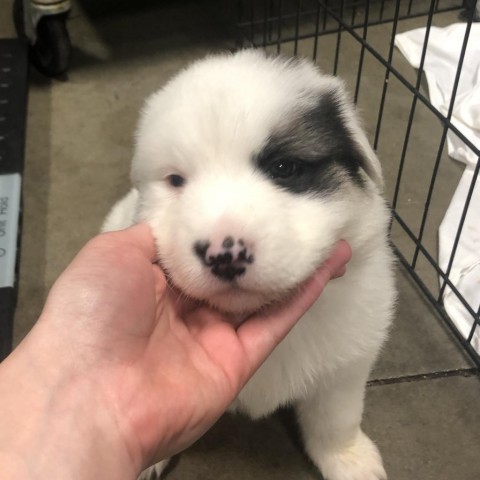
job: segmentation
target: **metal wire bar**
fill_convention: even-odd
[[[251,27],[250,27],[252,43],[254,42],[255,36],[255,21],[254,23],[255,17],[255,7],[254,0],[251,0],[250,7],[250,13],[251,23],[250,21]]]
[[[383,0],[381,1],[380,12],[380,19],[383,19],[383,16],[385,4],[385,0]]]
[[[324,7],[323,27],[324,32],[326,29],[327,15],[327,11]],[[325,0],[326,4],[328,5],[329,1],[330,0]],[[320,6],[321,3],[322,2],[318,2]]]
[[[278,9],[278,15],[277,36],[277,53],[280,53],[282,40],[282,0],[279,0]]]
[[[414,95],[412,101],[406,132],[401,154],[400,159],[393,199],[392,202],[392,206],[395,210],[397,204],[403,172],[410,136],[411,130],[416,109],[418,96]],[[417,74],[417,78],[415,86],[416,91],[420,89],[423,72],[424,64],[426,56],[430,31],[432,25],[434,10],[435,0],[431,0],[429,13],[420,62]]]
[[[467,368],[462,368],[458,369],[437,371],[426,373],[406,375],[375,379],[367,381],[367,387],[374,387],[378,386],[402,383],[410,383],[434,379],[447,378],[459,376],[465,377],[478,376],[480,372],[478,367],[471,367]]]
[[[264,13],[264,17],[263,36],[263,48],[265,48],[267,44],[267,38],[269,31],[269,27],[267,19],[268,19],[268,4],[267,0],[264,0],[263,4],[264,8],[263,7]]]
[[[386,70],[382,92],[381,100],[377,119],[377,123],[373,145],[374,149],[377,150],[382,120],[384,107],[390,74],[390,68],[387,68]],[[395,13],[392,29],[391,38],[388,56],[388,65],[391,65],[393,57],[394,45],[394,41],[396,33],[398,22],[399,11],[400,5],[400,0],[396,0]]]
[[[354,95],[354,102],[357,103],[359,94],[360,83],[363,69],[364,55],[365,51],[365,47],[362,43],[360,53],[359,62],[359,66],[357,72],[357,77]],[[364,25],[362,37],[365,42],[367,38],[369,14],[370,0],[367,0],[366,5],[364,19]]]
[[[238,49],[242,47],[243,43],[243,39],[242,32],[243,30],[241,25],[240,22],[237,22],[236,31],[236,48]],[[243,5],[244,5],[242,0],[237,0],[237,18],[243,18]]]
[[[298,36],[299,38],[300,22],[301,7],[302,3],[301,0],[297,0],[297,13],[295,27],[295,34],[294,51],[294,55],[296,56],[298,52],[298,45],[299,41]]]
[[[343,24],[339,23],[337,38],[336,50],[335,55],[333,73],[333,75],[336,75],[337,73],[339,58],[342,30],[342,25]],[[341,3],[340,14],[340,16],[343,20],[344,8],[344,0],[342,0]]]
[[[317,59],[318,47],[319,34],[318,36],[320,21],[320,15],[321,7],[320,3],[317,3],[316,23],[315,24],[315,33],[314,40],[313,53],[312,58],[315,63]]]
[[[411,11],[413,2],[413,0],[409,0],[409,2],[407,10],[407,16],[410,16],[411,15]],[[436,3],[436,6],[438,6],[438,0]]]
[[[273,26],[272,22],[269,22],[269,32],[268,34],[269,42],[271,42],[273,37],[273,30],[274,24]],[[273,10],[274,12],[274,4],[275,0],[269,0],[269,14],[271,17]],[[269,18],[268,16],[267,19]]]
[[[477,328],[480,324],[480,319],[479,321],[480,315],[480,304],[479,307],[477,311],[477,318],[475,319],[474,320],[472,327],[468,336],[467,339],[467,340],[470,344],[472,340],[474,335]]]
[[[355,2],[352,7],[351,20],[351,25],[353,25],[355,21],[357,6]]]

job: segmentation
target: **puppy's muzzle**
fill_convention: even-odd
[[[231,236],[226,236],[220,244],[206,240],[194,242],[194,251],[197,256],[206,267],[209,267],[212,274],[221,280],[226,281],[232,281],[245,273],[248,265],[254,263],[254,256],[247,248],[243,239],[236,239]]]

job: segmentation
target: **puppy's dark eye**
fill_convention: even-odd
[[[176,188],[182,187],[185,183],[185,179],[181,176],[176,174],[172,174],[167,177],[167,181],[168,181],[170,185]]]
[[[297,162],[290,160],[279,160],[272,164],[269,168],[268,172],[273,179],[286,179],[291,177],[297,173],[299,169],[299,166]]]

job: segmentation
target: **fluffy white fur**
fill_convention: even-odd
[[[392,255],[387,242],[388,211],[381,196],[382,177],[379,163],[359,125],[352,107],[345,99],[342,83],[338,79],[320,74],[309,62],[268,57],[258,51],[243,51],[238,54],[213,56],[192,65],[148,99],[140,120],[132,169],[133,190],[113,208],[106,221],[103,230],[121,229],[139,220],[147,221],[153,229],[162,265],[174,283],[188,295],[205,301],[221,310],[243,315],[274,301],[281,300],[325,260],[337,240],[346,239],[352,247],[353,256],[345,276],[330,283],[322,296],[244,388],[231,408],[257,418],[269,414],[281,405],[292,404],[296,409],[307,452],[327,480],[377,480],[386,478],[380,455],[376,447],[360,428],[366,379],[388,331],[395,294],[392,270]],[[296,193],[280,188],[253,167],[252,158],[261,151],[273,132],[288,129],[298,113],[313,106],[324,93],[334,91],[342,117],[351,137],[362,153],[362,186],[345,178],[339,188],[326,194]],[[233,282],[220,281],[194,254],[193,243],[204,238],[216,246],[227,236],[244,239],[256,260]],[[167,180],[174,173],[185,178],[185,186],[174,188]]]

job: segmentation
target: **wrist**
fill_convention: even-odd
[[[107,400],[96,385],[88,371],[78,371],[73,361],[69,366],[68,352],[55,349],[55,339],[44,335],[39,337],[53,341],[46,350],[35,338],[27,339],[0,367],[0,469],[5,480],[20,478],[31,479],[62,479],[67,478],[83,480],[100,478],[106,474],[111,478],[122,479],[135,479],[139,468],[127,449]]]

